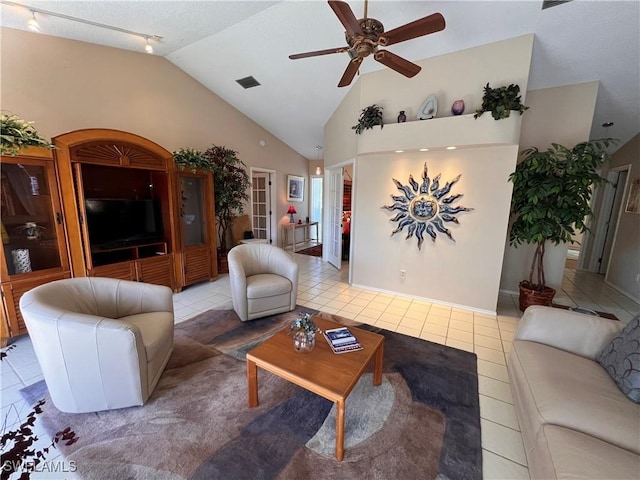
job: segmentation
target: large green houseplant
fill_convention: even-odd
[[[245,203],[249,200],[248,190],[252,184],[246,170],[246,166],[237,156],[237,152],[221,146],[213,145],[205,151],[204,155],[210,163],[214,178],[214,199],[218,241],[217,246],[220,253],[224,255],[229,249],[229,233],[234,217],[243,213]]]
[[[607,148],[614,143],[614,139],[607,138],[579,143],[571,149],[555,143],[547,150],[541,151],[534,147],[522,151],[523,158],[509,178],[513,185],[511,208],[513,219],[509,238],[510,244],[516,247],[524,243],[536,245],[528,280],[520,282],[520,310],[532,304],[550,305],[556,291],[545,285],[544,264],[545,244],[550,241],[556,245],[563,243],[574,243],[573,234],[587,230],[585,222],[592,213],[589,203],[593,187],[604,179],[597,173],[607,158]]]

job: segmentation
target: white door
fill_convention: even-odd
[[[253,171],[252,174],[252,227],[255,239],[265,239],[268,243],[272,243],[271,220],[271,189],[270,174],[266,172]]]
[[[343,186],[343,167],[329,169],[328,210],[328,225],[327,223],[329,241],[327,251],[327,260],[338,269],[341,269],[342,240],[342,208]]]

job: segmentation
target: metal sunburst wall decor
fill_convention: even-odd
[[[428,175],[428,169],[425,161],[421,184],[415,181],[412,175],[409,176],[409,185],[404,185],[396,179],[392,179],[398,189],[404,195],[390,195],[395,203],[381,207],[391,211],[400,211],[390,221],[399,223],[392,232],[391,237],[408,226],[406,239],[410,239],[414,234],[417,238],[419,250],[423,242],[425,230],[434,243],[437,235],[436,230],[444,234],[451,240],[455,242],[449,229],[444,226],[444,222],[460,223],[454,215],[463,212],[468,212],[474,209],[461,206],[452,206],[451,204],[463,196],[463,194],[455,194],[447,196],[453,186],[461,179],[460,174],[440,188],[441,174],[436,175],[431,181]]]

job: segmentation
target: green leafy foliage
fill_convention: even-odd
[[[17,115],[1,113],[0,118],[0,154],[14,156],[18,155],[21,149],[30,146],[52,149],[56,147],[41,136],[33,126],[33,122],[27,122],[21,119]]]
[[[615,139],[608,138],[579,143],[571,149],[555,143],[545,151],[541,151],[534,147],[522,151],[523,158],[509,178],[514,186],[511,204],[511,212],[514,218],[509,237],[510,244],[516,247],[524,243],[538,245],[531,269],[529,282],[532,287],[540,290],[545,286],[543,265],[544,247],[545,242],[550,241],[555,244],[564,243],[573,243],[573,234],[587,230],[585,221],[592,213],[589,204],[594,185],[604,180],[598,172],[608,157],[607,148],[616,143]],[[537,283],[533,282],[534,270],[538,270]]]
[[[374,104],[365,108],[362,110],[358,119],[358,123],[351,128],[355,130],[355,134],[360,134],[366,129],[373,129],[374,126],[379,125],[383,128],[383,120],[382,116],[383,108],[379,106]]]
[[[228,247],[227,238],[234,216],[241,215],[244,210],[244,205],[249,199],[248,190],[251,185],[250,179],[246,170],[246,166],[237,156],[237,152],[221,146],[213,145],[205,151],[204,155],[210,164],[214,179],[214,199],[218,238],[218,248],[227,251]]]
[[[190,169],[194,173],[199,169],[209,170],[213,169],[211,163],[204,153],[198,150],[189,148],[182,148],[177,151],[173,152],[173,157],[174,161],[179,168],[183,170],[186,168]]]
[[[476,111],[474,118],[478,118],[485,112],[491,112],[493,119],[498,120],[508,118],[512,110],[520,112],[520,116],[529,108],[521,103],[520,88],[518,84],[513,84],[496,88],[491,88],[487,82],[484,91],[481,108]]]

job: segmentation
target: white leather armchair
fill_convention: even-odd
[[[242,321],[250,320],[270,315],[294,310],[296,307],[299,265],[280,248],[266,244],[241,244],[231,249],[228,254],[228,262],[232,297],[234,310]]]
[[[174,324],[172,290],[163,286],[108,278],[80,277],[60,280],[41,285],[25,293],[20,299],[20,307],[49,391],[54,405],[63,412],[80,413],[114,409],[144,404],[153,391],[172,353]]]

